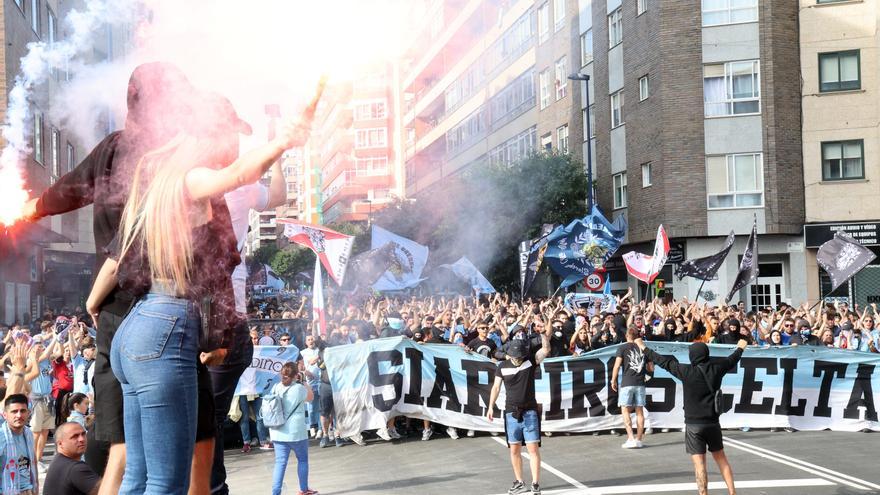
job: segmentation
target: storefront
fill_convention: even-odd
[[[808,288],[811,300],[823,299],[829,301],[845,301],[863,307],[874,302],[880,304],[880,221],[867,221],[865,222],[845,222],[814,224],[807,224],[804,228],[804,243],[807,250]],[[832,285],[829,277],[817,264],[816,255],[820,246],[833,238],[837,231],[846,233],[861,244],[872,250],[879,257],[858,273],[847,283],[832,291]]]

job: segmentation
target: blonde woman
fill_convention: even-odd
[[[259,179],[284,150],[304,143],[318,98],[309,105],[300,125],[288,125],[276,139],[232,161],[238,150],[224,138],[238,122],[221,119],[231,114],[217,107],[216,98],[202,105],[200,120],[165,145],[144,155],[135,169],[130,195],[125,205],[117,238],[110,250],[111,255],[100,270],[86,306],[97,322],[97,309],[106,295],[118,284],[123,288],[149,287],[125,317],[111,344],[111,368],[123,387],[124,422],[127,458],[120,494],[184,494],[188,491],[192,453],[196,434],[197,402],[196,366],[199,355],[201,318],[200,305],[210,293],[211,280],[228,280],[234,264],[225,259],[222,250],[236,250],[234,243],[218,237],[223,222],[230,222],[222,194]]]

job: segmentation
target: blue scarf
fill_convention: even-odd
[[[8,421],[0,427],[0,434],[3,435],[6,442],[5,457],[6,461],[3,466],[2,479],[2,490],[4,495],[14,495],[19,493],[18,466],[18,454],[16,451],[14,435],[9,426]],[[37,471],[35,452],[31,430],[25,425],[21,434],[25,440],[27,447],[27,455],[30,460],[30,474],[34,493],[39,493],[39,479]]]

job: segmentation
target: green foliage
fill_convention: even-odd
[[[269,264],[272,259],[279,250],[275,242],[271,242],[263,245],[255,251],[252,257],[253,261],[260,264]]]
[[[268,263],[274,272],[283,278],[289,280],[293,278],[298,273],[304,271],[308,271],[314,267],[315,257],[314,253],[309,249],[295,244],[291,244],[277,251]]]
[[[398,201],[373,214],[374,223],[431,248],[429,266],[453,262],[462,256],[467,256],[497,288],[517,290],[519,284],[518,243],[538,236],[543,223],[560,224],[584,216],[587,185],[583,164],[567,155],[541,152],[510,166],[485,163],[472,166],[464,175],[446,178],[443,183],[423,192],[414,200]]]

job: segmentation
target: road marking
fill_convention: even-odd
[[[687,492],[694,492],[697,488],[694,482],[684,483],[650,484],[636,485],[621,485],[575,489],[542,490],[543,495],[610,495],[644,493]],[[754,480],[737,480],[735,484],[738,489],[753,488],[783,488],[821,486],[835,486],[834,482],[821,478],[807,478],[805,479]],[[722,481],[708,482],[708,490],[727,490],[726,484]]]
[[[839,483],[862,490],[873,490],[880,489],[879,485],[813,464],[791,456],[759,447],[728,437],[724,437],[725,443],[734,448],[751,453],[760,457],[804,471],[830,480]]]
[[[546,463],[541,461],[541,468],[551,473],[575,487],[579,489],[587,489],[588,487],[577,480],[569,476]],[[508,446],[506,441],[499,437],[490,437],[498,443],[506,447]],[[524,448],[521,455],[527,459],[531,458]]]

